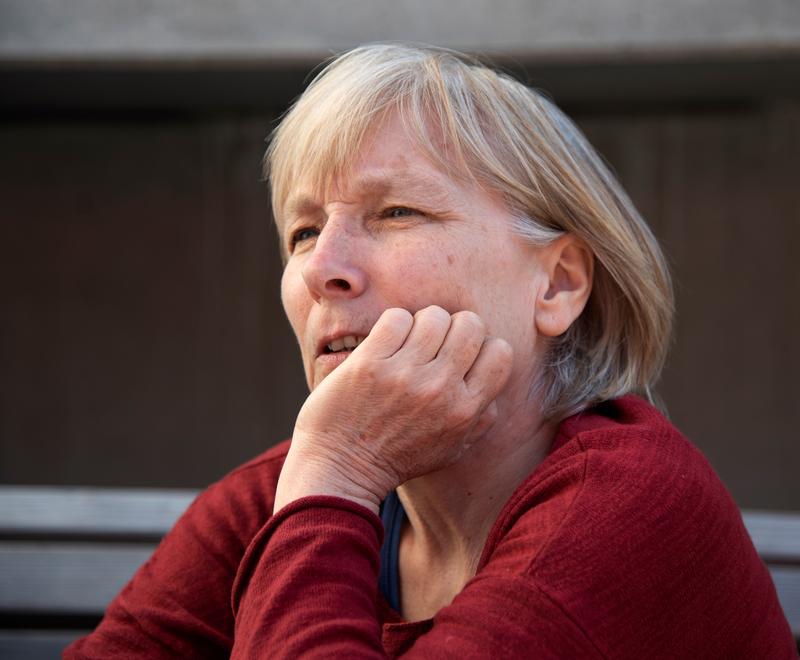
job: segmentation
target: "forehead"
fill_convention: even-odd
[[[407,168],[397,169],[386,168],[365,173],[346,174],[335,179],[327,191],[315,190],[306,186],[301,186],[291,195],[287,202],[284,215],[287,222],[298,216],[302,216],[324,208],[329,203],[335,201],[354,204],[380,201],[393,202],[410,204],[419,203],[434,209],[443,209],[457,206],[457,198],[458,184],[444,177],[422,176],[421,172]]]
[[[465,183],[465,176],[452,167],[448,172],[439,163],[434,163],[430,155],[417,139],[411,137],[400,119],[395,117],[380,124],[365,137],[358,152],[335,169],[331,168],[324,176],[300,176],[290,184],[282,215],[288,220],[315,207],[321,207],[331,200],[350,201],[354,202],[371,198],[389,198],[400,196],[422,200],[434,206],[452,205]]]

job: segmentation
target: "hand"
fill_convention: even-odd
[[[279,481],[275,511],[297,498],[314,494],[342,495],[375,510],[389,491],[408,480],[451,465],[493,424],[497,413],[495,399],[507,381],[511,371],[512,351],[507,341],[487,337],[484,321],[473,312],[463,311],[451,315],[440,307],[430,306],[412,316],[406,309],[386,309],[366,339],[309,395],[297,418],[292,445]]]

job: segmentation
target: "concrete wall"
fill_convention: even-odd
[[[797,53],[800,36],[800,5],[793,0],[577,0],[411,0],[378,2],[371,0],[173,0],[164,3],[151,0],[73,0],[67,4],[47,0],[1,0],[0,54],[7,59],[36,60],[49,58],[146,60],[172,58],[210,60],[233,59],[318,58],[368,40],[415,40],[469,50],[536,58],[637,57],[654,54],[788,52]]]

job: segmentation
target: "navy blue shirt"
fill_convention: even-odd
[[[395,490],[387,495],[380,507],[380,515],[385,533],[380,553],[379,588],[381,592],[393,609],[400,612],[399,557],[399,546],[402,527],[405,517],[405,512]]]

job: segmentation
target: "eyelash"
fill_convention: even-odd
[[[412,208],[400,206],[389,207],[380,213],[381,217],[388,217],[392,218],[399,217],[407,217],[415,215],[421,215],[420,212]],[[395,211],[403,211],[408,212],[408,215],[398,216],[394,216],[390,215]]]
[[[409,217],[417,215],[422,215],[422,213],[412,208],[400,206],[393,206],[385,209],[378,214],[378,217],[392,219]],[[293,232],[290,238],[290,251],[293,251],[297,244],[313,237],[319,235],[319,229],[312,227],[304,227]],[[391,215],[397,211],[403,211],[404,215]],[[313,236],[308,236],[302,237],[307,233],[313,234]]]
[[[311,227],[304,227],[306,228],[301,228],[292,233],[290,240],[290,249],[293,250],[296,245],[300,242],[307,240],[312,237],[301,238],[302,235],[308,233],[313,233],[315,236],[319,234],[319,230],[315,228]]]

